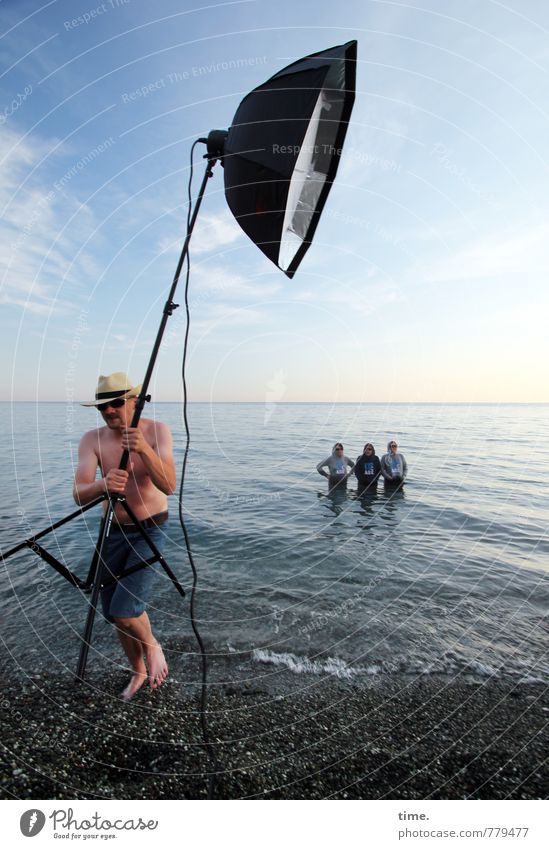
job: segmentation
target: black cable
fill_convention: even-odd
[[[216,776],[221,770],[214,747],[211,742],[207,722],[207,677],[208,671],[206,651],[197,624],[195,614],[195,606],[198,575],[183,514],[183,497],[184,483],[190,443],[190,431],[187,413],[186,363],[190,325],[190,314],[188,296],[190,272],[190,256],[188,250],[186,260],[187,264],[184,293],[185,297],[186,325],[182,363],[183,410],[186,438],[179,495],[179,519],[183,533],[189,561],[193,577],[190,595],[190,619],[192,628],[198,644],[201,657],[201,682],[200,719],[205,749],[209,756],[212,770],[208,777],[208,798],[214,798]],[[190,172],[188,186],[187,235],[189,232],[192,213],[192,197],[191,192],[193,173],[193,159],[194,149],[200,140],[196,140],[192,145],[190,156]]]

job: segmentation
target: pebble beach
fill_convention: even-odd
[[[544,684],[495,680],[479,681],[436,677],[393,678],[368,689],[345,683],[319,679],[292,695],[273,694],[259,688],[226,686],[211,692],[208,703],[208,724],[220,769],[215,781],[215,799],[540,799],[548,795],[544,766],[547,750],[548,690]],[[198,696],[182,695],[181,687],[169,681],[155,693],[144,687],[131,703],[125,704],[117,697],[126,679],[122,671],[92,675],[78,686],[70,674],[41,673],[34,677],[4,677],[2,708],[3,741],[2,794],[5,799],[206,799],[208,774],[212,763],[202,744]]]

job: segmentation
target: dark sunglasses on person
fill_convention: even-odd
[[[102,412],[106,410],[109,406],[113,408],[120,408],[125,405],[126,399],[122,398],[118,398],[108,402],[99,404],[96,405],[97,409]]]

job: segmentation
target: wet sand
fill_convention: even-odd
[[[216,780],[216,798],[367,799],[519,799],[546,798],[547,790],[544,762],[547,753],[548,689],[544,684],[499,680],[476,681],[441,677],[388,678],[367,689],[326,679],[315,680],[286,696],[244,687],[217,686],[209,697],[209,729],[223,772]],[[127,680],[122,672],[92,673],[84,684],[75,687],[71,673],[42,673],[33,678],[4,678],[1,711],[3,731],[2,797],[29,799],[205,799],[211,761],[203,747],[197,698],[182,694],[182,688],[170,681],[154,694],[145,687],[128,705],[116,697]]]

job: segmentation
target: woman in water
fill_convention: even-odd
[[[331,490],[335,487],[346,487],[348,474],[346,466],[354,467],[354,462],[344,455],[344,448],[341,442],[337,442],[333,447],[331,456],[317,465],[317,471],[329,480],[329,489]],[[324,471],[324,467],[328,467],[328,472]]]
[[[363,450],[363,454],[357,458],[354,468],[354,472],[357,478],[359,485],[359,491],[362,492],[371,487],[372,490],[376,488],[378,479],[381,472],[381,466],[380,461],[375,452],[374,446],[370,443],[366,443]]]
[[[407,475],[407,464],[403,454],[397,451],[398,446],[396,440],[389,440],[387,447],[387,452],[381,459],[381,473],[386,483],[394,485],[398,485],[403,483]]]

